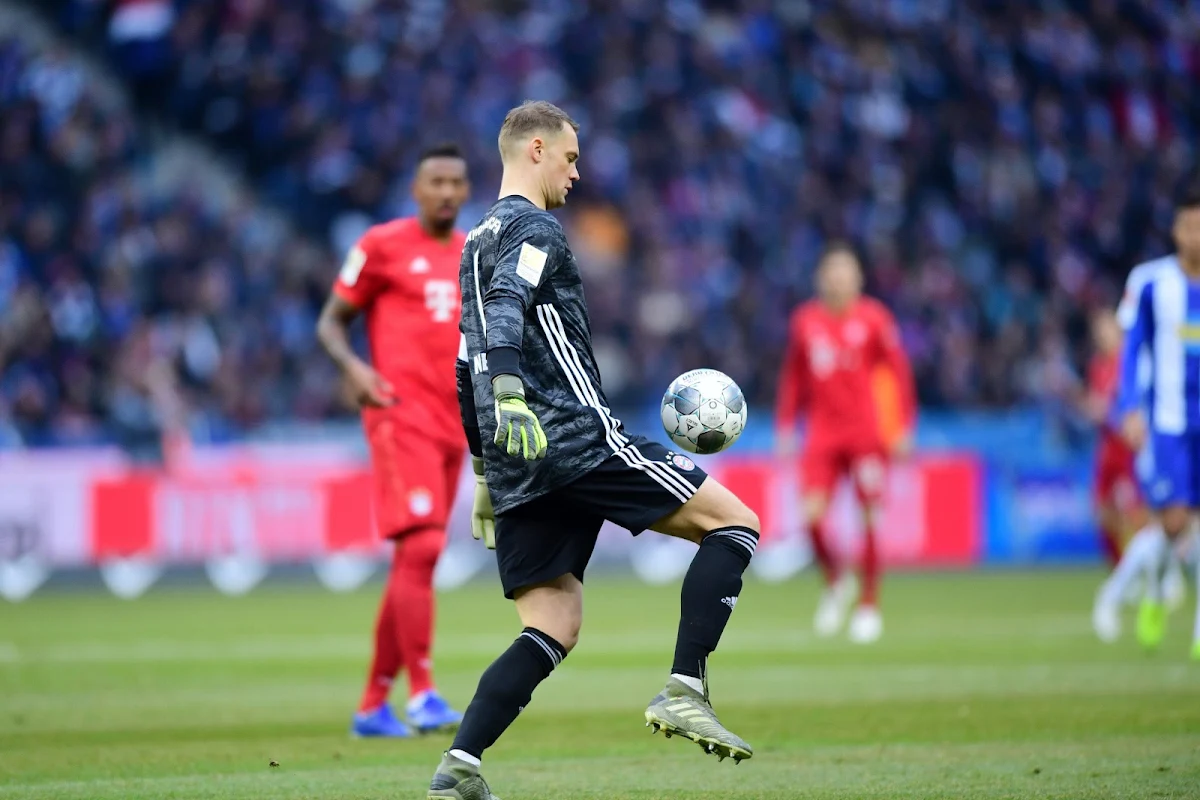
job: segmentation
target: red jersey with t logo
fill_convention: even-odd
[[[446,242],[430,236],[415,218],[406,218],[371,227],[347,256],[333,288],[336,294],[364,311],[372,365],[393,385],[398,402],[392,409],[365,409],[368,427],[373,417],[401,409],[407,418],[420,421],[430,436],[456,446],[465,441],[457,402],[455,364],[460,342],[459,324],[461,311],[458,276],[465,235],[456,230]]]

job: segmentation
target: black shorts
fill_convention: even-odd
[[[636,535],[683,505],[694,495],[708,475],[686,454],[673,452],[643,437],[633,435],[627,445],[573,482],[498,515],[495,520],[497,561],[505,597],[511,599],[515,590],[554,579],[570,572],[582,581],[604,520],[612,521]]]

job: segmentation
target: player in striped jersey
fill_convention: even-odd
[[[1120,609],[1122,604],[1138,596],[1136,590],[1140,582],[1148,597],[1158,593],[1153,567],[1163,549],[1168,547],[1169,567],[1161,590],[1169,607],[1181,602],[1184,584],[1179,560],[1169,548],[1157,513],[1152,513],[1148,522],[1133,535],[1123,549],[1118,563],[1097,593],[1093,611],[1093,627],[1098,637],[1105,642],[1116,641],[1120,632]],[[1136,322],[1138,301],[1145,286],[1161,273],[1178,269],[1178,256],[1170,255],[1136,265],[1127,278],[1124,294],[1116,312],[1116,319],[1124,337]],[[1144,496],[1148,487],[1152,458],[1148,448],[1143,447],[1136,457],[1135,468]],[[1144,397],[1149,388],[1151,366],[1148,353],[1144,350],[1138,355],[1137,384]],[[1120,428],[1110,405],[1108,427]]]
[[[1200,181],[1187,187],[1178,200],[1172,232],[1177,248],[1174,265],[1165,267],[1151,275],[1135,298],[1135,318],[1126,338],[1115,413],[1126,438],[1136,451],[1146,446],[1153,460],[1146,493],[1149,504],[1158,511],[1166,540],[1177,541],[1187,532],[1193,515],[1200,507]],[[1144,647],[1157,647],[1165,633],[1166,613],[1161,580],[1151,580],[1152,593],[1139,610],[1138,637]],[[1148,391],[1144,391],[1138,377],[1140,356],[1144,347],[1149,354],[1150,372]],[[1159,546],[1152,578],[1161,578],[1167,566],[1169,548]],[[1193,656],[1200,659],[1200,614],[1198,618]]]
[[[563,205],[578,174],[578,126],[560,109],[546,102],[530,102],[508,112],[498,142],[504,169],[499,199],[468,236],[460,269],[466,356],[458,365],[460,406],[477,481],[472,531],[496,550],[503,591],[514,602],[524,628],[511,646],[484,672],[454,742],[434,774],[427,797],[457,800],[489,800],[493,797],[479,772],[481,754],[499,738],[531,699],[533,692],[575,645],[582,621],[583,578],[602,523],[607,519],[637,534],[646,529],[693,541],[699,546],[683,584],[674,663],[665,686],[643,713],[647,726],[700,743],[705,752],[739,761],[752,756],[751,746],[720,724],[709,701],[705,667],[738,600],[745,571],[757,546],[759,522],[753,511],[686,457],[625,429],[610,413],[591,346],[590,326],[580,272],[560,224],[547,210]]]

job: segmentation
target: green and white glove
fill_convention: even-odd
[[[484,464],[483,459],[472,456],[471,460],[476,482],[472,512],[472,532],[473,538],[483,540],[487,549],[496,549],[494,511],[484,472]]]
[[[547,449],[547,439],[539,421],[526,404],[523,385],[519,377],[512,375],[499,375],[491,380],[495,397],[495,407],[497,426],[494,443],[510,456],[521,456],[528,461],[538,460],[545,456]]]

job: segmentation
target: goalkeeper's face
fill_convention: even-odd
[[[828,254],[820,264],[818,276],[818,289],[822,300],[831,307],[840,308],[847,306],[857,299],[861,293],[862,279],[861,269],[857,258],[850,252],[839,250]]]
[[[547,136],[543,141],[540,160],[535,163],[547,209],[558,208],[565,204],[567,196],[573,185],[580,177],[577,166],[579,155],[579,144],[576,132],[568,125],[564,124],[557,134]]]

